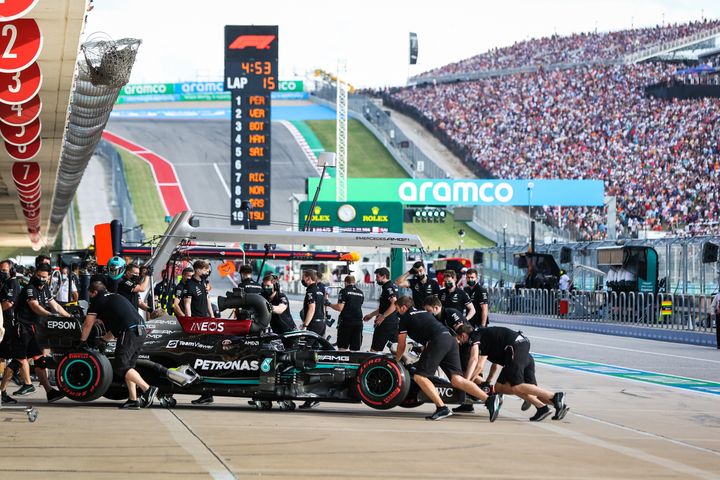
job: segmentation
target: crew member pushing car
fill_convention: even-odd
[[[143,320],[134,306],[124,297],[118,294],[109,293],[102,282],[97,281],[91,284],[89,291],[90,301],[81,336],[81,342],[86,343],[96,319],[102,320],[108,331],[107,340],[114,337],[116,341],[114,364],[115,371],[125,382],[128,389],[128,400],[118,408],[125,409],[136,409],[148,407],[152,404],[158,391],[157,387],[149,385],[136,370],[135,366],[146,335]],[[143,394],[138,400],[136,386],[142,390]]]
[[[400,316],[398,341],[396,360],[401,361],[406,348],[407,336],[424,345],[423,351],[418,362],[414,365],[415,369],[413,379],[423,392],[436,406],[436,411],[425,419],[430,420],[440,420],[453,414],[443,402],[435,386],[428,377],[434,376],[438,367],[442,368],[454,388],[470,394],[484,401],[490,415],[490,421],[494,422],[500,410],[500,398],[496,395],[487,395],[480,387],[464,378],[462,372],[459,355],[458,343],[446,327],[439,322],[427,311],[414,309],[412,297],[405,296],[397,300],[397,309]]]

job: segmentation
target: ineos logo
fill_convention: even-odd
[[[219,332],[224,332],[225,328],[225,322],[195,322],[191,325],[190,330],[192,332],[208,332],[212,333]]]

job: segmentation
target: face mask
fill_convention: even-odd
[[[444,281],[444,286],[448,289],[452,289],[454,286],[454,282],[450,281],[446,281],[445,283]]]
[[[476,285],[477,283],[477,281],[473,280],[468,280],[467,283],[468,286],[472,287]]]
[[[48,283],[50,279],[49,280],[49,276],[47,279],[43,279],[39,277],[35,277],[34,279],[36,284],[39,286],[42,286]]]
[[[203,273],[205,274],[201,274],[200,277],[203,280],[207,280],[209,277],[209,273]]]
[[[416,274],[416,279],[420,281],[425,280],[423,279],[427,276],[424,274]]]
[[[8,273],[4,271],[0,271],[0,281],[5,282],[9,277]]]
[[[307,287],[308,285],[306,281],[304,280],[306,279],[302,279],[301,282],[301,283],[303,287]]]
[[[376,281],[377,284],[382,286],[384,283],[383,281],[379,280]]]
[[[272,286],[263,286],[263,294],[268,297],[271,296],[274,290]]]
[[[138,283],[140,280],[140,275],[134,275],[131,277],[131,281],[134,283]]]

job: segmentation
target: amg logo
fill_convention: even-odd
[[[78,324],[74,322],[70,321],[61,321],[51,320],[47,322],[47,328],[60,329],[70,329],[70,330],[78,328]]]
[[[220,361],[197,359],[194,364],[194,368],[204,370],[235,370],[239,371],[246,370],[259,370],[259,362],[256,360],[250,360]]]
[[[208,332],[212,333],[217,332],[222,332],[225,330],[224,326],[224,322],[215,322],[212,321],[208,322],[193,322],[190,328],[190,332]]]
[[[437,387],[438,392],[441,397],[451,397],[454,395],[454,391],[452,387]]]
[[[332,355],[328,354],[330,355],[318,355],[317,359],[319,360],[317,361],[327,361],[346,362],[350,361],[350,357],[349,356],[341,355]]]

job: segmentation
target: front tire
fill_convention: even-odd
[[[106,356],[96,351],[88,350],[66,354],[58,363],[55,375],[58,388],[71,400],[85,402],[95,400],[106,393],[113,379],[112,365]]]
[[[360,365],[356,382],[356,388],[358,396],[363,403],[375,409],[389,409],[399,405],[404,401],[411,387],[411,382],[409,373],[402,365],[387,357],[377,356],[369,359]]]

